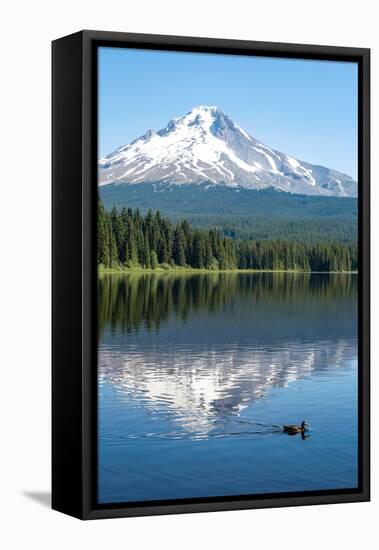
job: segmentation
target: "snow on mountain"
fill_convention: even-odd
[[[207,106],[198,106],[181,118],[172,119],[165,128],[156,132],[150,129],[144,135],[128,144],[123,146],[99,161],[99,185],[124,183],[135,184],[147,182],[181,184],[207,183],[211,185],[222,184],[232,187],[253,189],[257,190],[271,187],[282,191],[301,194],[333,196],[357,196],[357,182],[347,175],[331,169],[301,161],[270,148],[256,140],[234,122],[217,107]]]

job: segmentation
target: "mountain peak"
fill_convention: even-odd
[[[215,117],[221,114],[223,114],[222,110],[217,106],[199,105],[200,106],[193,107],[183,118],[190,116],[198,116],[198,115],[206,117]]]
[[[225,185],[236,188],[261,189],[272,187],[278,190],[299,194],[346,196],[357,196],[357,184],[352,178],[334,170],[300,161],[283,153],[273,150],[256,140],[238,125],[217,106],[200,105],[193,108],[184,116],[171,119],[165,128],[158,131],[148,130],[143,136],[118,149],[99,162],[99,177],[100,185],[120,183],[166,182],[172,184],[190,184],[207,183],[211,185]]]
[[[173,132],[187,128],[193,128],[200,127],[205,131],[210,131],[213,124],[215,124],[217,120],[230,120],[221,110],[219,107],[215,106],[200,105],[191,109],[187,114],[181,117],[171,119],[165,128],[164,128],[156,133],[162,137],[165,136],[171,132]]]
[[[221,112],[221,110],[218,106],[200,105],[192,108],[189,112],[189,113],[196,112],[208,112],[213,114],[217,112]]]
[[[223,118],[231,120],[223,112],[219,107],[215,106],[200,105],[191,109],[185,116],[181,118],[175,120],[191,121],[195,119],[200,120],[205,123],[207,122],[211,122],[219,118]]]

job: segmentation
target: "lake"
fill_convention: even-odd
[[[98,503],[135,502],[146,500],[209,497],[350,488],[357,487],[358,446],[357,407],[357,274],[251,273],[196,273],[170,274],[100,274],[98,284]],[[285,435],[279,427],[284,424],[299,423],[304,419],[311,425],[306,438]]]

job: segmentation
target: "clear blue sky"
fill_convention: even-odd
[[[305,161],[333,168],[357,178],[357,67],[355,63],[268,58],[123,49],[102,47],[99,52],[99,156],[102,157],[151,129],[158,130],[166,126],[171,118],[182,116],[197,105],[217,105],[238,124],[255,138],[273,148]]]

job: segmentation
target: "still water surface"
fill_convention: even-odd
[[[188,274],[100,275],[98,288],[99,376],[98,498],[100,503],[346,488],[357,487],[357,276],[345,274],[216,273],[212,274]],[[283,434],[279,426],[288,423],[299,423],[304,418],[312,425],[307,438]]]

